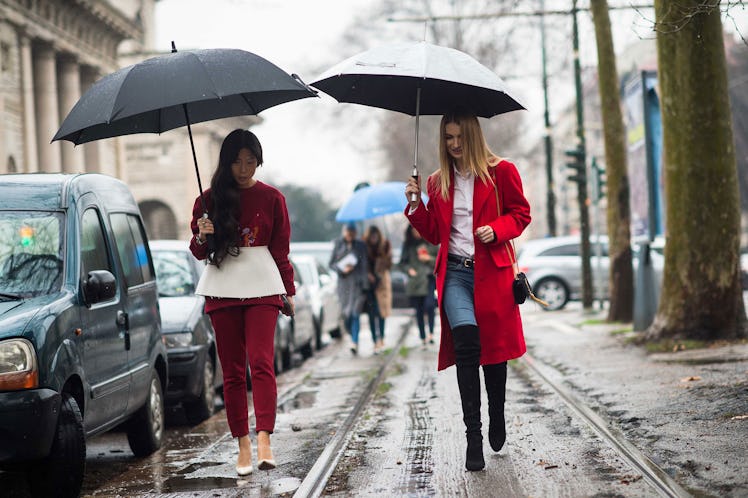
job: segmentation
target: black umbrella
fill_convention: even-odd
[[[100,79],[82,96],[69,113],[52,140],[66,140],[79,144],[105,138],[141,133],[159,133],[187,125],[201,199],[203,194],[190,124],[221,118],[255,114],[278,104],[317,95],[295,75],[290,75],[260,56],[240,49],[210,49],[178,52],[172,41],[172,52],[121,69]],[[204,201],[203,210],[207,213]]]
[[[486,118],[510,111],[525,109],[516,99],[511,96],[505,83],[492,71],[468,55],[460,51],[423,42],[388,44],[360,53],[330,68],[310,84],[330,95],[340,102],[355,103],[401,112],[416,117],[414,164],[413,176],[417,175],[419,115],[444,115],[458,106]]]

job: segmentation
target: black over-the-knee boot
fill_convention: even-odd
[[[505,417],[504,413],[505,395],[507,372],[507,362],[487,365],[483,366],[484,375],[488,401],[488,410],[490,419],[488,437],[491,448],[497,452],[502,448],[506,440]]]
[[[460,394],[467,439],[466,461],[465,465],[467,470],[472,471],[482,470],[485,466],[482,447],[481,420],[480,408],[481,404],[480,396],[481,394],[479,373],[480,353],[480,341],[478,328],[472,325],[455,327],[452,331],[456,360],[457,380]]]

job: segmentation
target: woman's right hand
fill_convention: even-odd
[[[212,222],[209,218],[205,217],[200,217],[197,222],[199,232],[198,235],[199,239],[203,241],[207,240],[207,235],[214,233],[214,227]]]
[[[405,189],[405,194],[411,210],[417,208],[421,201],[420,176],[419,174],[418,178],[409,178],[408,182]],[[412,194],[415,194],[415,201],[412,201]]]

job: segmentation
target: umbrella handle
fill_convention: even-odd
[[[413,169],[412,174],[412,178],[413,178],[417,181],[419,176],[418,171],[416,166],[414,166]],[[416,193],[412,193],[411,196],[411,202],[415,202],[418,200],[418,196]]]
[[[206,234],[206,240],[207,244],[208,254],[211,254],[215,252],[215,243],[214,234]],[[208,215],[207,211],[204,211],[202,218],[207,220],[208,216]]]

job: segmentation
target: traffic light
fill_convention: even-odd
[[[606,196],[606,175],[605,168],[597,163],[596,159],[597,158],[593,157],[591,165],[592,170],[594,178],[593,184],[594,194],[595,200],[599,201],[601,199]]]
[[[585,153],[583,149],[578,147],[574,149],[569,149],[564,152],[567,158],[566,166],[572,170],[572,174],[568,178],[568,180],[581,184],[585,184],[587,180],[586,176]]]
[[[34,239],[34,229],[27,225],[25,225],[20,228],[19,232],[21,244],[22,246],[27,247],[33,245]]]

